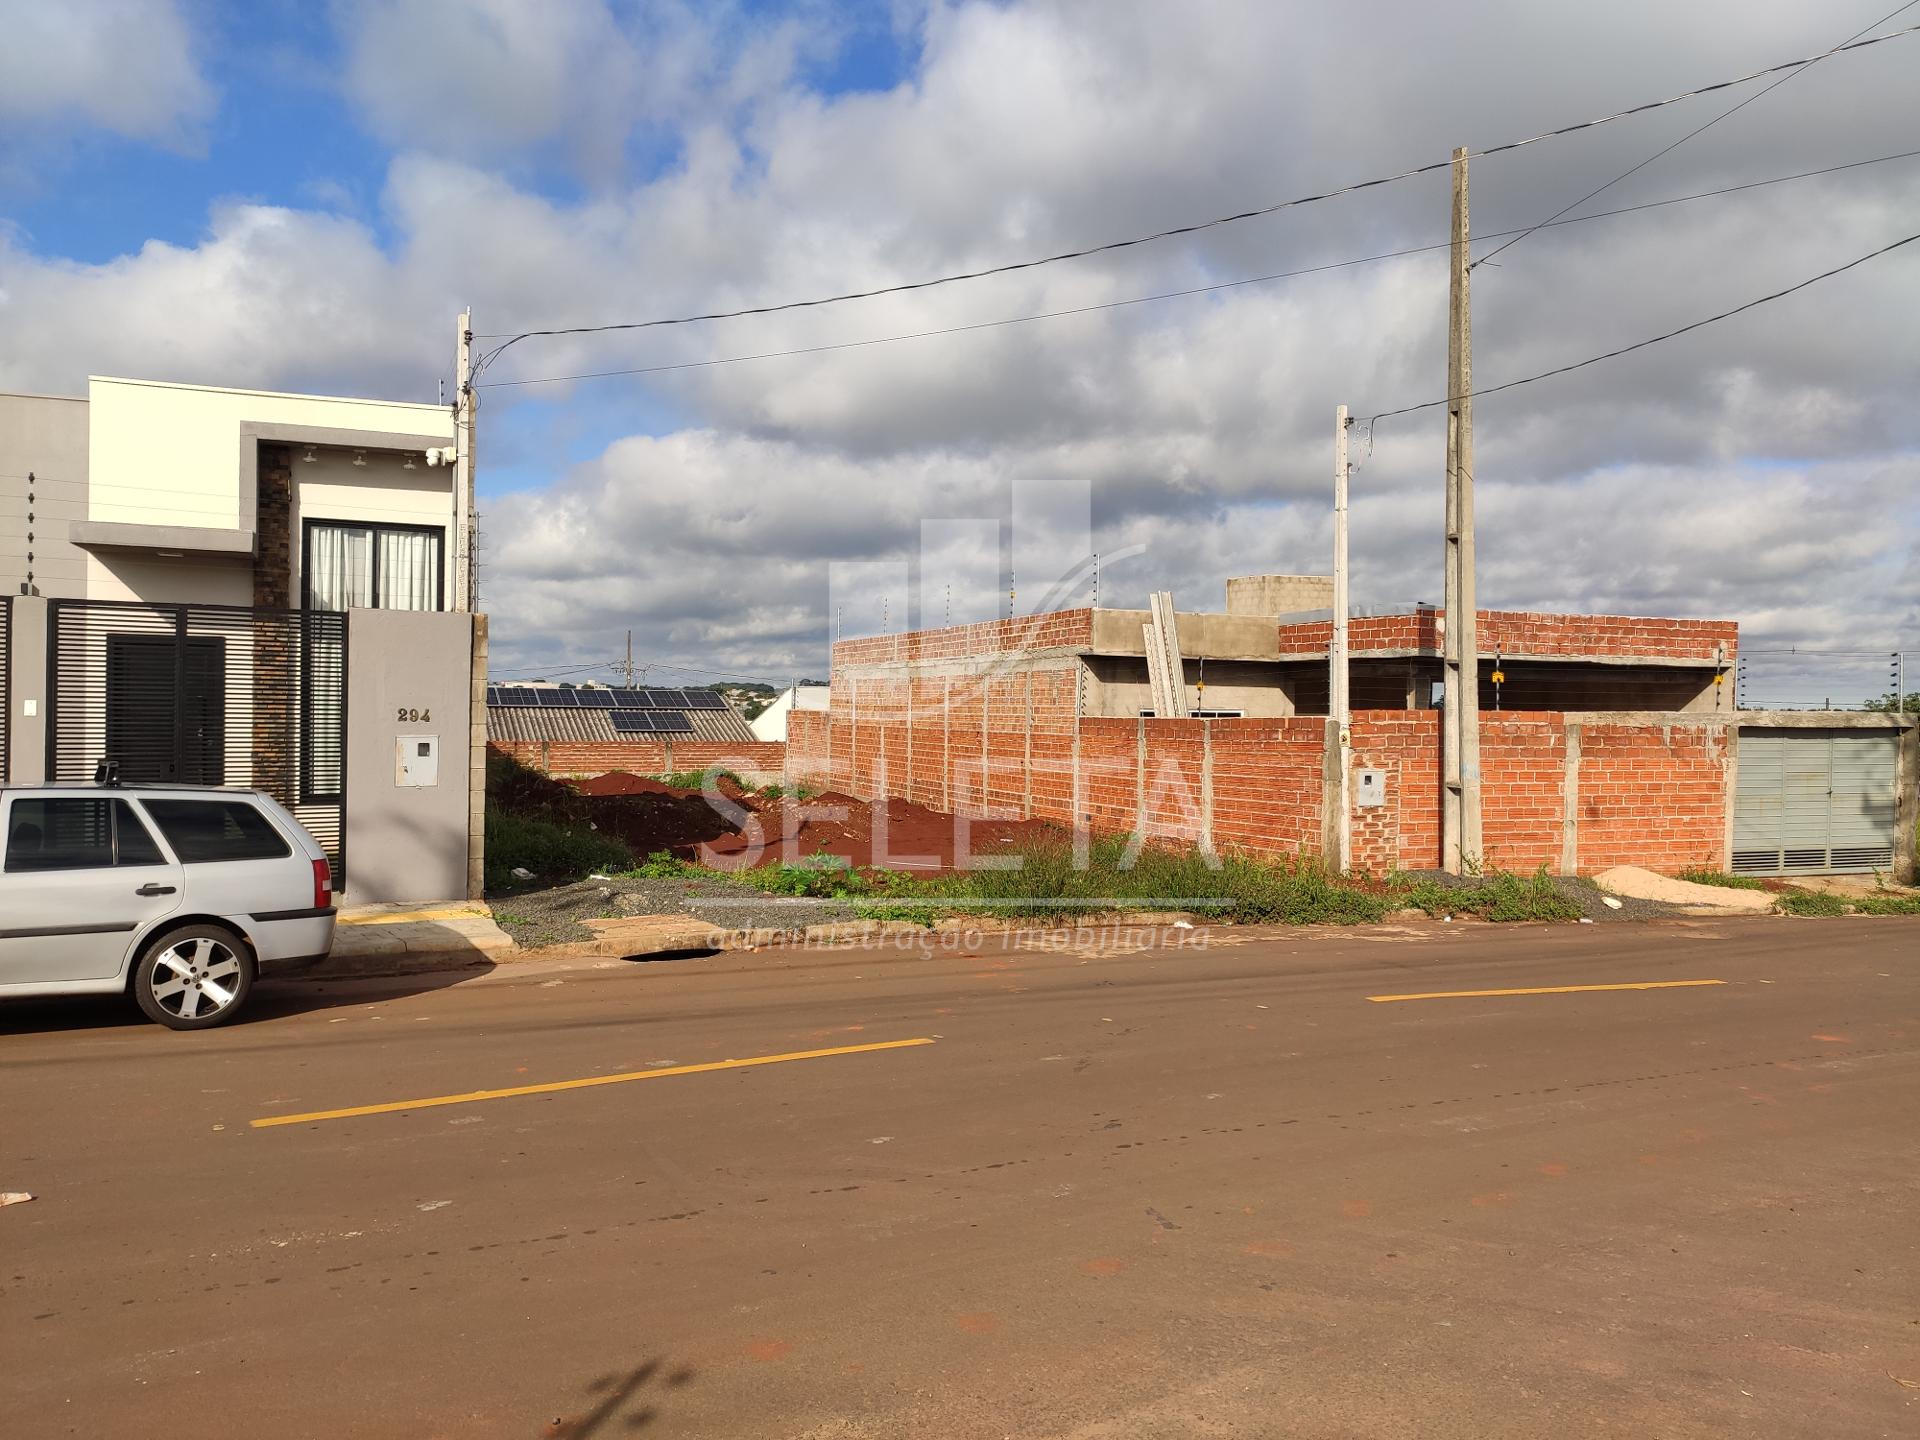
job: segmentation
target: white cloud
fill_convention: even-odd
[[[197,62],[189,29],[174,0],[63,0],[59,3],[33,3],[6,6],[0,50],[0,123],[18,144],[23,133],[93,127],[179,149],[197,145],[200,128],[213,109],[214,95]]]
[[[825,96],[795,79],[836,29],[791,21],[761,34],[734,9],[363,2],[338,7],[350,92],[370,127],[400,148],[386,175],[382,232],[317,212],[225,206],[202,241],[85,267],[0,247],[0,325],[44,339],[0,354],[0,384],[68,389],[87,369],[430,396],[457,304],[471,299],[483,331],[655,316],[909,280],[1217,214],[1503,139],[1834,43],[1849,27],[1791,5],[1520,7],[1463,32],[1416,5],[1378,6],[1368,25],[1221,3],[1204,26],[1164,3],[945,5],[900,20],[919,42],[919,69],[892,91]],[[1214,605],[1226,574],[1322,566],[1332,407],[1364,413],[1437,397],[1443,378],[1444,261],[1427,253],[1288,281],[953,336],[535,391],[488,390],[482,466],[579,448],[525,443],[521,401],[534,393],[638,432],[541,487],[489,502],[486,592],[502,666],[598,658],[631,623],[643,648],[687,663],[780,675],[822,667],[829,562],[908,558],[923,518],[1000,516],[1021,479],[1076,476],[1092,484],[1100,547],[1150,546],[1103,581],[1105,599],[1135,600],[1154,584]],[[1479,403],[1483,594],[1488,603],[1727,614],[1773,637],[1920,645],[1911,578],[1919,567],[1918,256],[1908,250],[1708,332]],[[1910,230],[1920,165],[1905,162],[1539,233],[1475,274],[1478,379],[1493,384],[1636,340],[1810,275]],[[1179,240],[955,287],[743,321],[527,342],[506,353],[489,379],[689,362],[849,341],[1115,300],[1430,243],[1445,237],[1444,175]],[[1882,154],[1920,120],[1910,40],[1821,64],[1605,195],[1621,205]],[[1354,538],[1360,598],[1434,598],[1439,565],[1439,419],[1432,411],[1382,424],[1357,475]],[[1538,221],[1715,113],[1696,103],[1474,165],[1477,231]],[[651,126],[672,137],[675,163],[636,182],[622,158]],[[561,156],[598,182],[566,202],[527,181]]]

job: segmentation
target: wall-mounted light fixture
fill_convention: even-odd
[[[316,456],[312,446],[308,446],[303,457],[303,463],[316,463]]]
[[[364,450],[356,450],[354,459],[351,463],[355,466],[364,468],[367,464],[366,455]]]

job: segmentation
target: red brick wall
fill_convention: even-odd
[[[832,648],[832,665],[836,676],[845,666],[895,662],[963,659],[1057,647],[1085,647],[1092,642],[1092,610],[1078,609],[937,629],[864,637],[836,642]]]
[[[832,771],[830,740],[832,724],[830,711],[794,710],[789,713],[786,747],[786,777],[789,782],[823,788],[828,784]]]
[[[1357,871],[1381,873],[1395,869],[1437,869],[1440,864],[1440,711],[1356,711],[1351,718],[1352,769],[1371,768],[1384,772],[1385,800],[1379,807],[1354,808],[1352,814],[1352,867]]]
[[[1585,874],[1628,863],[1670,874],[1692,866],[1725,869],[1728,792],[1727,731],[1722,727],[1588,723],[1582,726],[1578,787],[1579,870]]]
[[[1543,865],[1557,871],[1563,856],[1566,750],[1564,715],[1536,711],[1528,714],[1482,714],[1481,730],[1483,865],[1518,872],[1531,872]]]
[[[787,772],[787,745],[781,742],[644,741],[590,742],[488,741],[489,752],[511,756],[523,764],[555,777],[590,776],[617,770],[640,775],[660,775],[721,767],[757,784],[779,782]],[[802,714],[816,715],[820,712],[795,712],[795,718]]]
[[[1328,722],[1320,717],[1213,721],[1213,817],[1216,848],[1266,854],[1316,854],[1322,852],[1323,804]]]
[[[1480,610],[1478,616],[1478,645],[1485,656],[1499,652],[1514,657],[1637,656],[1698,660],[1714,659],[1717,646],[1724,644],[1729,665],[1735,658],[1738,635],[1737,622],[1646,617],[1574,615]],[[1424,611],[1403,615],[1352,618],[1349,624],[1349,645],[1355,655],[1384,651],[1440,649],[1441,638],[1438,613]],[[1331,641],[1331,621],[1279,626],[1279,652],[1290,655],[1326,653]]]
[[[1566,786],[1575,785],[1575,870],[1585,875],[1626,863],[1670,874],[1691,866],[1723,867],[1729,796],[1725,727],[1703,723],[1641,724],[1579,721],[1580,758],[1570,772],[1571,729],[1563,714],[1532,712],[1481,717],[1483,864],[1515,871],[1560,870],[1565,852]],[[1440,862],[1440,712],[1357,712],[1353,719],[1354,766],[1385,771],[1387,803],[1379,808],[1354,809],[1354,869],[1434,869]]]

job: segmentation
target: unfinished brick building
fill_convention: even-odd
[[[792,717],[787,776],[867,798],[895,795],[954,813],[1010,815],[1272,855],[1336,852],[1338,744],[1327,717],[1330,618],[1306,610],[1323,592],[1318,577],[1254,577],[1229,582],[1227,612],[1176,616],[1190,718],[1158,718],[1151,710],[1143,610],[1079,609],[941,629],[845,640],[834,646],[830,709]],[[1692,866],[1769,874],[1890,868],[1910,874],[1914,817],[1915,728],[1888,715],[1737,713],[1729,681],[1739,645],[1735,622],[1480,611],[1484,865],[1585,874],[1628,863],[1669,872]],[[1352,769],[1370,775],[1354,796],[1352,852],[1356,869],[1431,869],[1440,865],[1441,615],[1424,606],[1351,619]],[[1742,743],[1755,759],[1742,781]]]

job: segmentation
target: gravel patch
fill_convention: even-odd
[[[763,928],[790,929],[856,918],[855,906],[842,902],[768,895],[750,886],[719,878],[671,878],[613,877],[496,897],[491,901],[495,921],[523,948],[592,940],[595,934],[581,921],[649,915],[688,914],[722,929]]]

